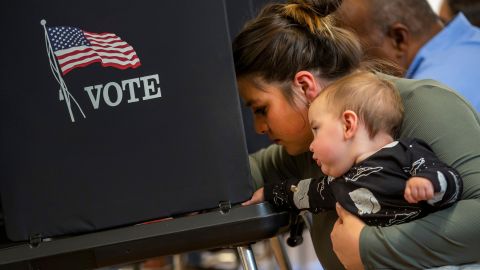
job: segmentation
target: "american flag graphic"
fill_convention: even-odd
[[[93,63],[99,62],[104,67],[112,67],[120,69],[135,68],[141,65],[140,60],[133,48],[114,33],[95,33],[84,31],[78,28],[72,27],[61,26],[59,27],[48,27],[46,28],[51,45],[58,62],[63,75],[76,68],[88,66]]]

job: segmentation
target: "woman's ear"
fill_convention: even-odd
[[[319,85],[318,85],[315,77],[311,72],[302,70],[296,73],[293,81],[293,85],[301,88],[308,102],[311,103],[319,93],[321,89]]]
[[[358,128],[359,121],[358,117],[356,113],[350,110],[347,110],[343,112],[342,117],[342,121],[344,125],[344,138],[346,139],[350,139],[355,135]]]

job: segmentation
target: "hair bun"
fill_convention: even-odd
[[[301,6],[305,9],[312,11],[319,17],[323,17],[327,16],[336,11],[343,1],[341,0],[289,0],[288,3],[297,4]]]

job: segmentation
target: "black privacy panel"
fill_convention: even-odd
[[[250,198],[252,190],[238,96],[236,88],[224,2],[219,0],[189,1],[63,1],[57,0],[33,1],[5,1],[0,4],[0,27],[3,35],[0,52],[3,63],[0,74],[1,160],[0,193],[8,238],[15,241],[25,240],[34,235],[48,237],[87,232],[134,224],[154,219],[217,207],[220,201],[241,202]]]

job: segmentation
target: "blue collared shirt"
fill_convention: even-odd
[[[471,25],[462,13],[459,13],[446,27],[423,46],[416,55],[406,74],[406,78],[423,79],[433,79],[441,82],[449,86],[457,91],[469,101],[477,111],[480,111],[480,28]]]

